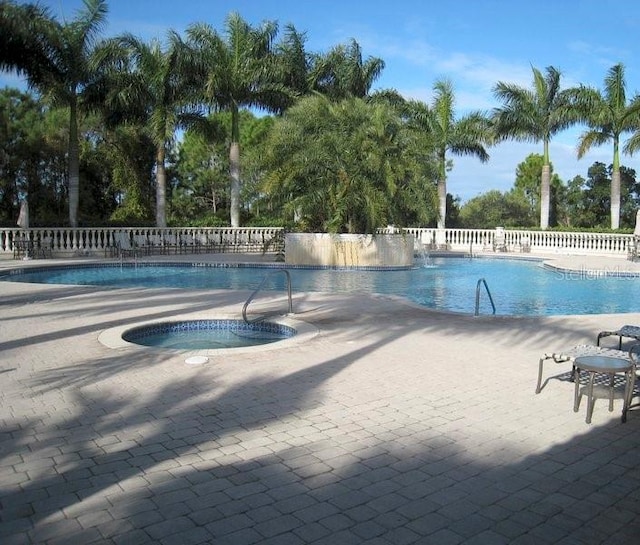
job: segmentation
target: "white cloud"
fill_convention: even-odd
[[[454,161],[454,167],[448,176],[447,192],[461,198],[463,202],[494,189],[504,192],[513,188],[517,166],[530,154],[542,154],[543,150],[542,144],[511,142],[506,142],[488,150],[491,156],[489,162],[483,164],[475,157],[448,157]],[[605,145],[591,150],[581,160],[577,159],[575,144],[552,141],[550,145],[550,158],[555,172],[565,184],[578,175],[586,179],[588,170],[595,162],[601,162],[608,166],[612,161],[613,147]],[[636,169],[633,159],[626,156],[620,162],[625,166]]]

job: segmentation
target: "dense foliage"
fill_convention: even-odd
[[[640,100],[625,100],[623,65],[615,65],[605,79],[604,93],[589,88],[560,89],[560,73],[551,66],[543,73],[534,68],[531,90],[500,81],[494,89],[502,105],[491,113],[473,112],[456,116],[454,86],[446,78],[435,82],[432,103],[406,100],[392,89],[370,91],[384,68],[384,60],[364,57],[356,40],[330,48],[329,52],[308,52],[305,47],[306,36],[290,25],[281,33],[275,20],[253,27],[233,12],[221,32],[202,22],[190,25],[183,37],[171,31],[164,42],[145,43],[131,34],[97,39],[108,12],[105,0],[87,0],[73,20],[60,22],[38,4],[4,0],[0,4],[0,69],[16,71],[27,79],[29,92],[0,89],[0,223],[14,226],[22,200],[29,198],[32,225],[282,225],[293,230],[340,232],[372,232],[382,226],[458,226],[474,228],[555,226],[565,228],[632,227],[639,201],[635,172],[619,164],[619,135],[631,134],[623,152],[632,153],[640,147]],[[505,138],[542,142],[544,154],[527,157],[514,171],[514,188],[504,193],[492,190],[463,204],[446,190],[447,171],[455,167],[455,155],[471,155],[489,162],[488,149]],[[550,138],[576,122],[587,126],[578,151],[610,141],[614,144],[613,164],[593,164],[584,178],[578,176],[566,183],[556,176],[547,151]]]

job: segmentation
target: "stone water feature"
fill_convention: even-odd
[[[355,234],[295,233],[287,233],[285,244],[285,264],[290,265],[338,267],[388,267],[393,268],[413,266],[414,258],[414,236],[410,234],[379,234],[375,235]]]

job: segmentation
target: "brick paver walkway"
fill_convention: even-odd
[[[631,411],[626,425],[620,422],[620,400],[610,414],[605,401],[597,400],[592,425],[585,424],[584,405],[578,414],[573,412],[573,385],[567,379],[568,365],[548,365],[546,373],[553,377],[538,396],[534,394],[538,359],[542,353],[594,341],[599,330],[640,323],[640,314],[541,318],[477,318],[436,313],[388,298],[294,293],[295,318],[317,326],[319,334],[310,341],[283,349],[214,356],[205,366],[186,365],[184,354],[133,348],[109,349],[98,341],[99,333],[121,324],[193,314],[238,314],[249,292],[192,292],[35,285],[0,282],[0,544],[81,544],[357,544],[640,544],[640,411]]]

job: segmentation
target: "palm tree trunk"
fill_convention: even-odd
[[[621,180],[620,169],[614,167],[612,172],[611,185],[611,204],[610,208],[611,220],[611,229],[618,229],[620,221],[620,212],[621,190]]]
[[[230,195],[230,218],[232,227],[239,227],[240,225],[239,203],[240,199],[240,147],[238,142],[232,142],[230,148],[230,176],[231,180]]]
[[[79,200],[79,150],[78,133],[77,104],[74,98],[70,102],[69,133],[68,153],[69,155],[68,189],[69,209],[69,221],[70,227],[76,228],[78,224],[77,220]]]
[[[239,114],[237,108],[231,111],[232,123],[232,129],[229,161],[230,159],[230,176],[231,180],[230,191],[230,219],[232,227],[240,227],[240,189],[241,185],[240,172],[239,118]]]
[[[439,203],[439,211],[437,223],[437,229],[445,229],[446,214],[447,210],[446,195],[447,194],[446,187],[446,181],[443,179],[438,181],[437,186],[438,197]]]
[[[616,136],[613,141],[614,153],[612,169],[611,190],[611,202],[610,206],[611,222],[611,229],[619,229],[620,214],[621,186],[620,166],[619,153],[619,141]]]
[[[156,227],[166,227],[166,179],[165,156],[165,150],[164,143],[157,148],[156,157]]]
[[[551,171],[550,164],[546,163],[542,165],[541,182],[540,212],[540,229],[547,229],[549,225],[550,205],[550,185]]]
[[[446,183],[446,157],[444,152],[440,152],[439,163],[439,178],[437,182],[437,189],[439,204],[439,212],[437,222],[437,229],[445,229],[447,208],[447,202],[446,198],[447,194]]]

